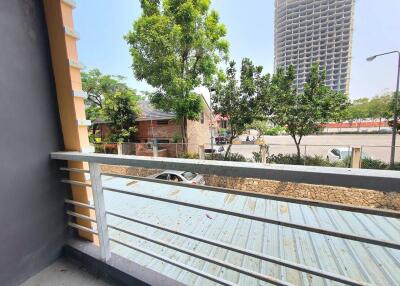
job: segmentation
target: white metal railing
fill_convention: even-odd
[[[142,177],[101,172],[101,164],[138,166],[137,167],[165,169],[181,169],[206,173],[230,175],[240,173],[245,177],[268,178],[268,172],[271,168],[261,164],[255,164],[251,166],[245,163],[197,161],[191,160],[159,158],[89,154],[85,154],[74,152],[57,152],[52,154],[53,159],[89,162],[89,170],[62,167],[61,171],[90,173],[90,183],[80,182],[68,179],[62,179],[64,183],[81,186],[91,187],[93,195],[93,204],[88,204],[68,199],[64,199],[66,204],[95,210],[95,218],[81,214],[71,210],[67,210],[67,216],[88,221],[96,224],[98,228],[91,228],[80,225],[75,222],[69,222],[69,226],[76,229],[98,235],[99,241],[100,257],[106,264],[111,256],[110,241],[140,252],[175,266],[223,285],[236,285],[231,282],[175,260],[109,236],[108,229],[113,229],[124,233],[182,253],[226,268],[251,277],[276,285],[293,285],[283,280],[196,252],[195,250],[183,248],[168,241],[153,238],[137,232],[125,229],[119,226],[107,222],[107,216],[113,216],[128,221],[140,224],[228,250],[327,279],[349,285],[367,285],[367,283],[321,269],[293,262],[277,257],[260,253],[212,239],[177,230],[167,226],[163,226],[144,220],[124,215],[114,211],[106,211],[104,197],[104,191],[108,191],[153,200],[165,202],[191,208],[200,209],[259,222],[281,226],[353,241],[356,241],[387,248],[400,249],[400,243],[396,241],[391,241],[318,227],[224,209],[193,202],[183,201],[142,192],[130,191],[115,187],[103,186],[102,181],[102,176],[120,177],[160,184],[183,186],[181,183]],[[396,218],[400,218],[400,213],[395,211],[375,209],[317,201],[262,194],[209,186],[190,185],[190,188],[237,195],[296,203],[352,212]],[[385,179],[400,182],[400,177],[396,172],[386,172]],[[362,170],[354,170],[354,178],[362,175]],[[327,170],[321,174],[327,176],[331,173]],[[365,173],[362,181],[369,177]],[[280,171],[291,172],[284,168]]]

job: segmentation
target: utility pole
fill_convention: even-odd
[[[394,169],[396,145],[397,130],[398,122],[398,100],[399,94],[400,72],[400,51],[393,51],[389,52],[375,55],[367,58],[367,61],[372,61],[377,57],[389,54],[396,53],[398,54],[397,75],[396,91],[394,95],[394,104],[393,109],[394,107],[393,114],[394,112],[393,119],[392,140],[391,146],[390,165],[390,169]]]

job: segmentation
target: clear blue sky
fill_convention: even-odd
[[[391,50],[400,50],[400,0],[356,0],[355,18],[353,40],[353,55],[350,91],[350,98],[371,97],[381,93],[386,90],[395,88],[396,72],[396,59],[395,55],[378,58],[372,62],[366,62],[365,58],[370,55]],[[84,0],[77,0],[77,7],[74,12],[75,28],[80,34],[81,38],[78,44],[79,59],[89,68],[97,67],[104,73],[125,76],[129,86],[138,90],[147,90],[151,89],[146,83],[136,81],[130,66],[132,62],[128,47],[123,37],[132,26],[133,21],[141,15],[139,0],[119,0],[115,1],[101,0],[92,1]],[[228,29],[228,39],[230,43],[230,55],[236,62],[240,62],[243,57],[250,57],[255,64],[262,65],[267,73],[273,71],[273,56],[274,0],[214,0],[212,5],[219,13],[222,21]]]

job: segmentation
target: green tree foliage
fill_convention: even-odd
[[[225,159],[227,159],[234,139],[245,131],[249,124],[251,124],[258,114],[258,99],[260,95],[265,89],[269,82],[269,75],[262,75],[262,66],[254,66],[252,62],[249,59],[245,58],[242,62],[240,78],[240,84],[236,78],[236,70],[234,61],[230,62],[229,66],[226,70],[226,76],[221,76],[216,86],[216,92],[212,98],[212,104],[214,112],[221,115],[221,116],[229,118],[229,125],[230,135],[229,146],[225,154]]]
[[[103,108],[105,94],[115,93],[118,90],[130,90],[126,84],[121,80],[125,79],[121,76],[105,75],[101,73],[99,69],[92,69],[87,72],[81,72],[82,88],[88,95],[87,99],[85,100],[86,110],[86,118],[93,121],[97,119],[106,119],[102,110]]]
[[[104,104],[103,111],[105,116],[110,123],[111,134],[109,139],[113,142],[129,142],[133,140],[134,133],[137,131],[135,121],[140,111],[138,104],[137,105],[138,98],[135,93],[131,90],[127,89],[117,90],[117,91],[105,94],[104,99]]]
[[[390,120],[393,116],[393,102],[394,98],[392,93],[385,93],[385,94],[371,98],[372,99],[366,98],[362,98],[354,100],[348,108],[347,116],[349,120],[353,120],[369,118],[378,119],[385,118]]]
[[[120,141],[129,141],[133,139],[133,135],[136,130],[135,124],[135,120],[140,112],[137,102],[138,100],[134,90],[129,88],[122,80],[125,79],[120,76],[104,75],[98,69],[94,69],[81,73],[83,90],[89,95],[85,102],[86,108],[86,117],[92,121],[99,119],[109,122],[109,126],[111,130],[111,134],[109,140],[113,142]],[[92,134],[96,134],[96,125],[93,125]]]
[[[298,92],[294,85],[295,75],[295,70],[293,66],[289,66],[286,71],[282,68],[278,68],[276,73],[272,76],[269,92],[265,93],[264,97],[260,103],[263,107],[264,114],[270,121],[279,126],[285,126],[288,134],[292,137],[296,145],[298,161],[301,158],[300,145],[302,138],[307,135],[315,133],[321,128],[321,124],[334,120],[338,120],[342,118],[346,109],[348,104],[348,100],[346,95],[342,93],[333,91],[332,89],[325,85],[325,72],[319,70],[319,63],[314,63],[311,67],[303,92]]]
[[[211,0],[141,0],[142,16],[134,22],[132,30],[125,37],[130,47],[130,52],[133,59],[133,69],[135,77],[139,80],[144,80],[156,89],[150,98],[153,105],[162,110],[175,112],[177,121],[182,123],[183,140],[187,143],[187,120],[198,120],[202,109],[202,100],[199,95],[193,92],[194,88],[203,84],[207,86],[211,84],[213,77],[218,71],[217,66],[219,62],[227,57],[228,43],[225,38],[226,32],[225,26],[219,22],[219,16],[217,12],[209,9]]]

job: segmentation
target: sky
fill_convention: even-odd
[[[369,56],[380,53],[395,50],[400,50],[400,20],[398,16],[400,9],[400,0],[356,0],[353,39],[350,91],[349,95],[351,99],[376,96],[386,91],[395,89],[397,66],[397,59],[395,54],[377,58],[371,62],[364,60]],[[139,91],[152,90],[145,82],[140,82],[135,79],[131,68],[132,62],[128,46],[123,37],[132,27],[133,21],[141,15],[139,0],[91,0],[77,0],[77,6],[74,12],[75,29],[80,35],[78,46],[79,60],[88,68],[99,68],[103,74],[121,75],[126,77],[126,81],[129,86]],[[214,0],[211,7],[220,13],[220,21],[226,25],[228,33],[227,38],[230,43],[230,57],[240,64],[243,57],[248,57],[257,65],[262,65],[265,72],[272,72],[274,59],[274,0]]]

